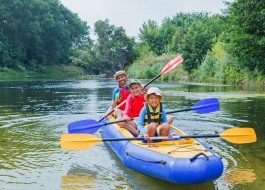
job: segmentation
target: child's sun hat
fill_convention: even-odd
[[[148,101],[148,95],[153,94],[155,94],[161,97],[160,98],[161,101],[165,99],[164,98],[161,94],[161,90],[159,88],[155,87],[152,87],[148,89],[147,93],[144,97],[145,100]]]
[[[130,87],[131,84],[139,84],[140,86],[140,81],[136,79],[133,79],[129,81],[128,87]]]

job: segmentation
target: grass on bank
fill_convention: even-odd
[[[178,54],[171,54],[167,55],[157,56],[152,53],[150,53],[144,57],[137,60],[129,67],[127,71],[130,78],[150,79],[153,78],[159,74],[163,69],[166,63],[178,56]],[[173,70],[166,74],[161,76],[159,80],[168,80],[185,81],[189,81],[190,79],[188,73],[188,72],[183,70],[181,65],[179,65]]]
[[[226,52],[224,49],[225,44],[221,42],[217,42],[213,47],[212,50],[207,53],[204,60],[198,69],[194,70],[190,75],[196,82],[211,83],[225,84],[232,85],[246,85],[265,86],[265,78],[263,74],[257,70],[250,71],[246,68],[242,69],[241,65],[237,58]]]
[[[42,77],[46,76],[57,77],[61,76],[66,77],[72,77],[79,76],[88,75],[87,71],[80,67],[68,66],[38,66],[38,67],[31,70],[26,70],[26,69],[22,67],[23,68],[10,69],[6,67],[0,67],[0,77]]]
[[[217,84],[234,85],[246,85],[265,86],[265,78],[260,72],[256,71],[240,70],[240,64],[237,59],[233,57],[229,54],[225,52],[223,48],[221,43],[217,43],[212,49],[212,51],[209,51],[205,58],[203,62],[198,69],[194,70],[189,74],[188,72],[183,69],[182,65],[185,64],[184,62],[173,70],[159,78],[160,80],[164,80],[184,82],[209,83]],[[152,53],[149,53],[135,61],[132,65],[128,67],[127,71],[130,78],[151,79],[158,75],[162,70],[166,63],[179,55],[177,54],[169,54],[165,55],[157,56]]]

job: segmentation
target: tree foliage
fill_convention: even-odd
[[[201,64],[203,59],[206,55],[207,51],[211,50],[211,49],[215,42],[216,44],[216,40],[225,29],[226,25],[225,21],[221,16],[217,15],[214,15],[210,17],[206,17],[202,20],[198,20],[193,22],[184,36],[184,39],[182,43],[181,42],[178,49],[181,54],[182,54],[185,61],[184,67],[187,71],[191,72],[193,69],[197,69],[200,64]]]
[[[246,67],[251,70],[255,70],[255,68],[265,73],[265,15],[265,1],[257,0],[238,0],[235,2],[231,3],[228,9],[228,19],[231,24],[231,32],[224,36],[224,41],[228,44],[226,50],[234,55],[238,57],[242,69]]]
[[[211,48],[222,31],[226,30],[227,26],[225,18],[219,15],[214,15],[210,16],[210,14],[206,12],[194,12],[190,13],[178,13],[172,18],[167,17],[163,21],[160,28],[155,21],[150,20],[144,23],[140,29],[139,38],[144,49],[148,45],[150,50],[151,51],[158,55],[170,53],[181,53],[185,61],[184,66],[185,69],[190,72],[195,69],[200,65],[203,58]]]
[[[184,37],[184,43],[180,45],[179,49],[182,54],[183,58],[185,61],[184,67],[187,71],[191,72],[192,70],[197,68],[206,54],[209,49],[211,49],[213,42],[213,33],[206,29],[207,27],[208,26],[201,21],[197,21],[192,24],[189,29],[187,33]]]
[[[80,43],[82,39],[89,39],[88,34],[88,27],[85,22],[80,19],[77,14],[73,13],[61,4],[59,0],[0,0],[0,39],[2,50],[0,53],[0,65],[11,68],[15,68],[20,65],[23,65],[29,68],[32,67],[36,67],[40,65],[65,64],[69,63],[69,58],[71,51],[72,43]]]
[[[97,21],[94,25],[94,30],[97,37],[97,43],[93,44],[89,44],[85,41],[83,41],[85,49],[82,49],[75,47],[74,56],[70,58],[72,59],[74,64],[83,66],[87,68],[91,68],[107,74],[108,76],[112,76],[116,71],[122,69],[132,63],[135,58],[135,53],[133,48],[135,44],[135,39],[127,36],[123,27],[115,27],[114,25],[110,25],[108,18],[104,21],[100,21],[102,20]]]

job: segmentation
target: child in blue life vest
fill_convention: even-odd
[[[151,87],[147,92],[147,93],[144,97],[147,102],[144,103],[144,107],[141,110],[137,127],[140,131],[141,133],[148,142],[149,143],[151,143],[150,137],[157,136],[167,136],[172,139],[173,135],[169,133],[169,124],[167,119],[165,110],[163,109],[162,104],[160,101],[164,99],[159,88],[153,87]],[[164,141],[166,140],[161,140]]]

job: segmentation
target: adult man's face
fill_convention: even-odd
[[[125,85],[127,81],[127,77],[124,75],[120,75],[116,77],[116,79],[120,86],[124,85],[124,83]]]

